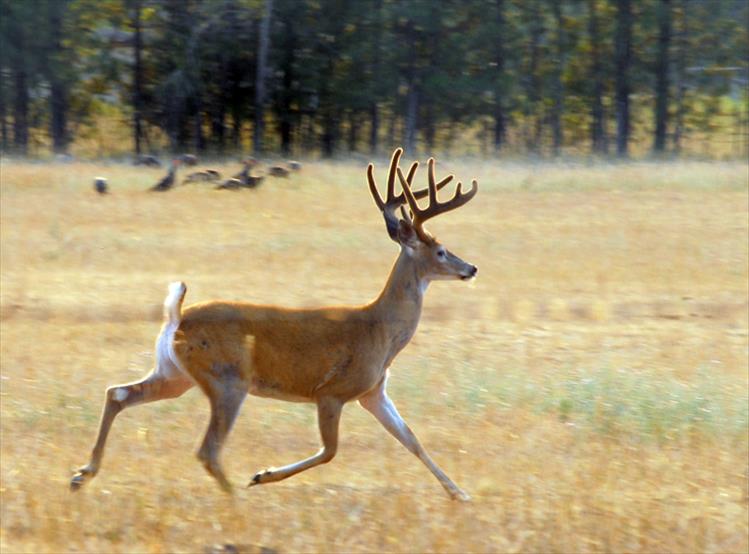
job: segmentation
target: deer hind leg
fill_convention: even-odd
[[[200,383],[202,388],[209,398],[211,409],[211,416],[208,428],[197,456],[204,466],[208,473],[214,477],[225,492],[231,493],[232,486],[226,477],[220,463],[219,456],[226,438],[233,425],[248,391],[248,385],[236,364],[213,364],[212,369],[203,376]]]
[[[420,459],[440,482],[450,496],[455,500],[468,501],[471,497],[460,489],[432,460],[421,445],[416,436],[407,425],[386,393],[386,378],[372,391],[359,399],[360,405],[372,414],[387,430],[393,436],[411,452]]]
[[[317,405],[318,411],[318,423],[323,445],[322,449],[315,455],[295,463],[276,468],[269,468],[255,474],[248,486],[263,484],[282,480],[321,464],[327,463],[333,459],[337,451],[339,422],[343,403],[336,399],[330,398],[318,399]]]
[[[193,381],[175,368],[170,368],[166,371],[154,370],[140,381],[111,387],[107,389],[97,438],[88,464],[78,469],[71,480],[70,487],[72,491],[76,491],[87,481],[93,478],[99,470],[108,434],[115,417],[124,409],[135,405],[180,396],[194,385]]]

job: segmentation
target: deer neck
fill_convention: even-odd
[[[411,254],[403,247],[394,265],[384,289],[371,306],[385,326],[386,334],[395,342],[400,343],[395,346],[397,350],[405,346],[413,335],[420,320],[423,297],[429,282],[423,274],[419,265]]]

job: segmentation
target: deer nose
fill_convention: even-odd
[[[470,270],[469,272],[471,277],[475,277],[478,271],[478,269],[476,266],[472,265]]]

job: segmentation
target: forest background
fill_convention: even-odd
[[[397,144],[408,150],[456,155],[555,157],[560,155],[633,157],[675,155],[726,159],[747,155],[749,3],[743,0],[0,0],[0,144],[4,153],[46,158],[52,153],[88,158],[185,152],[221,157],[238,152],[275,153],[304,157],[386,154]]]

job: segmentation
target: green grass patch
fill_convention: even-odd
[[[565,372],[552,378],[546,374],[541,380],[530,379],[527,373],[509,372],[487,388],[495,403],[505,409],[527,408],[556,417],[562,422],[583,427],[594,432],[609,435],[637,435],[661,442],[683,438],[693,433],[730,438],[745,437],[749,431],[749,411],[746,387],[705,368],[698,370],[688,383],[661,373],[637,371],[624,368],[603,368],[594,370],[578,369]]]

